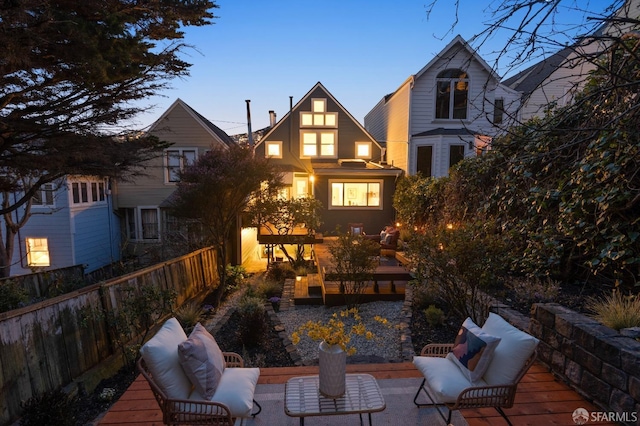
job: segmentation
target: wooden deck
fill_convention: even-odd
[[[514,426],[561,425],[574,425],[571,415],[576,408],[582,407],[590,412],[598,410],[563,383],[559,381],[540,364],[534,364],[522,380],[518,388],[514,407],[504,410]],[[125,393],[98,422],[99,425],[155,426],[163,424],[161,413],[146,381],[140,375]],[[368,373],[379,379],[421,378],[421,375],[411,362],[403,363],[369,364],[347,364],[347,373]],[[294,376],[318,374],[318,366],[300,367],[262,368],[258,384],[282,384]],[[475,409],[460,411],[470,426],[490,425],[495,426],[507,424],[494,409]],[[405,404],[413,409],[412,399],[408,399]],[[615,423],[599,423],[589,422],[589,424],[610,425]]]

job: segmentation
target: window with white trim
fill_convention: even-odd
[[[38,238],[26,237],[26,247],[27,263],[29,267],[45,267],[50,266],[50,259],[48,245],[48,238]]]
[[[439,73],[436,79],[436,89],[437,87],[435,117],[437,119],[467,119],[467,111],[469,80],[467,73],[465,71],[457,69],[448,69]]]
[[[159,213],[157,208],[140,208],[141,236],[143,240],[156,240],[160,238],[159,233]]]
[[[312,157],[336,158],[337,134],[337,130],[301,130],[301,157],[305,158]]]
[[[350,180],[346,181],[334,180],[329,180],[331,194],[330,209],[349,208],[356,207],[382,209],[382,180],[367,181],[361,180]]]
[[[104,181],[79,181],[71,183],[72,204],[101,204],[106,203],[106,197],[105,192],[106,186]]]
[[[370,142],[355,142],[355,158],[366,159],[371,159],[372,153],[372,143]]]
[[[281,159],[282,157],[282,141],[269,141],[265,143],[265,157],[268,158],[276,158]]]
[[[37,190],[32,198],[32,207],[54,207],[54,186],[51,182],[43,185]]]
[[[164,156],[165,170],[165,183],[174,183],[179,181],[179,172],[184,170],[185,167],[194,163],[197,157],[195,148],[173,148],[171,149],[165,150]]]

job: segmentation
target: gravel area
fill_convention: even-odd
[[[400,330],[395,326],[400,318],[403,302],[378,301],[359,305],[360,314],[367,330],[374,332],[375,338],[368,340],[361,336],[353,336],[351,342],[357,349],[356,354],[347,358],[347,363],[390,362],[396,362],[401,360]],[[288,336],[299,327],[309,321],[328,321],[333,314],[345,310],[344,306],[333,307],[315,306],[294,306],[296,307],[277,313]],[[304,364],[316,364],[318,356],[318,346],[320,342],[311,340],[304,334],[296,348]],[[373,319],[376,315],[388,319],[388,325],[383,325]],[[345,320],[345,326],[351,323]]]

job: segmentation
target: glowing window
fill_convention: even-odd
[[[331,184],[331,207],[368,207],[381,208],[381,181],[372,182],[360,181],[347,182],[333,181]]]
[[[303,133],[303,156],[317,156],[317,133]]]
[[[276,142],[266,142],[265,149],[265,156],[268,158],[282,158],[282,144],[281,140]]]
[[[337,123],[336,124],[337,117],[337,113],[328,113],[326,114],[325,115],[325,126],[330,127],[336,127]]]
[[[355,149],[356,153],[355,158],[371,159],[371,152],[372,151],[371,142],[356,142],[355,145]]]
[[[313,99],[312,102],[312,111],[315,112],[325,112],[326,110],[326,99]]]
[[[333,156],[335,152],[334,150],[335,146],[335,142],[334,133],[321,133],[321,151],[320,149],[321,156]]]
[[[302,113],[301,114],[301,125],[304,126],[312,126],[313,124],[313,115],[312,113],[304,112]]]
[[[26,242],[27,262],[29,267],[45,267],[50,266],[50,260],[48,246],[48,242],[47,238],[26,238]]]
[[[337,127],[337,122],[338,112],[327,112],[326,109],[327,108],[326,99],[313,99],[312,102],[311,111],[300,112],[300,127]]]
[[[325,118],[324,114],[314,114],[313,117],[313,125],[316,126],[323,126],[325,125],[325,121],[324,118]]]

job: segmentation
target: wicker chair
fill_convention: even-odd
[[[536,356],[537,339],[512,327],[496,314],[489,314],[493,322],[501,321],[518,332],[507,330],[507,336],[498,336],[503,339],[497,346],[496,353],[502,344],[503,350],[499,359],[494,358],[495,365],[493,371],[500,371],[503,366],[509,379],[504,380],[488,377],[491,365],[479,383],[468,382],[468,386],[464,386],[464,381],[457,375],[459,368],[446,357],[453,350],[454,344],[428,344],[422,350],[420,356],[414,358],[414,363],[425,376],[414,398],[414,404],[419,407],[434,406],[439,412],[448,425],[450,424],[453,411],[470,408],[495,408],[510,426],[511,423],[502,408],[512,408],[518,384],[535,360]],[[517,345],[521,346],[513,357],[509,357],[509,350]],[[421,393],[424,393],[430,402],[418,402]],[[447,417],[441,409],[442,405],[448,409]],[[433,359],[443,359],[437,362]]]
[[[179,399],[169,399],[155,382],[151,374],[147,368],[143,358],[140,358],[137,364],[138,369],[143,376],[148,382],[156,400],[163,414],[163,423],[167,425],[208,425],[231,426],[235,425],[235,420],[232,416],[229,407],[222,403],[211,401],[199,401]],[[244,367],[244,362],[239,354],[231,352],[223,352],[226,367]],[[261,412],[261,406],[254,400],[253,402],[258,410],[250,415],[254,417]]]

